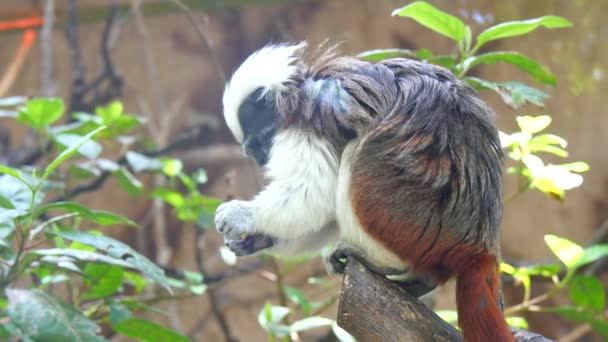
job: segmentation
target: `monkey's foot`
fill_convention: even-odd
[[[243,233],[242,235],[234,238],[225,237],[225,244],[235,255],[239,256],[243,256],[253,254],[258,251],[274,246],[276,242],[274,238],[270,236],[258,233],[252,234]]]
[[[403,274],[404,270],[375,265],[367,260],[364,253],[358,248],[343,242],[336,246],[329,256],[324,259],[324,263],[329,274],[330,273],[344,273],[346,262],[348,257],[353,257],[375,273],[383,275],[388,275]]]

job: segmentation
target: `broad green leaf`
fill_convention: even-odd
[[[91,140],[87,140],[77,149],[78,153],[90,159],[96,159],[101,153],[103,148],[100,144],[95,141]],[[68,133],[56,135],[54,137],[57,143],[65,148],[69,147],[80,141],[83,137],[81,135]]]
[[[115,300],[111,300],[109,305],[110,311],[109,316],[112,326],[116,325],[121,322],[128,319],[132,318],[133,314],[132,313],[127,306]]]
[[[570,268],[576,267],[578,262],[580,261],[584,254],[584,249],[570,240],[553,235],[545,235],[544,239],[546,243],[554,254],[568,267],[569,271],[574,271]]]
[[[571,280],[569,284],[569,294],[572,301],[577,305],[590,308],[599,311],[604,310],[605,300],[605,293],[603,285],[601,281],[594,277],[582,275],[575,275]]]
[[[181,160],[175,159],[165,159],[163,162],[163,172],[167,175],[173,177],[173,176],[177,176],[182,171],[183,167]]]
[[[117,332],[140,341],[151,342],[189,342],[190,339],[174,331],[159,325],[150,321],[135,318],[131,318],[120,321],[118,324],[112,326],[112,329]]]
[[[527,267],[520,267],[514,270],[513,275],[516,276],[524,275],[527,276],[534,276],[551,277],[559,273],[561,269],[560,265],[554,264],[547,264],[545,265],[538,265]]]
[[[547,15],[545,16],[533,19],[521,21],[513,21],[501,23],[485,30],[477,37],[477,41],[474,50],[478,49],[486,43],[493,40],[522,35],[526,34],[542,26],[550,29],[559,28],[570,27],[572,24],[564,18],[556,16]]]
[[[170,293],[169,281],[162,269],[142,255],[127,245],[119,241],[106,236],[98,236],[83,232],[71,232],[66,231],[54,233],[64,238],[92,246],[107,253],[110,257],[125,261],[156,282],[167,289]]]
[[[552,120],[550,116],[546,115],[541,115],[537,116],[517,116],[516,120],[522,132],[529,134],[533,134],[539,132],[543,130],[550,125]]]
[[[143,184],[130,172],[124,167],[120,167],[118,171],[115,172],[119,185],[127,192],[132,195],[138,195],[142,193],[143,189]]]
[[[29,290],[7,289],[6,293],[9,300],[8,313],[13,323],[31,340],[52,342],[75,341],[89,342],[106,341],[103,337],[97,334],[101,330],[98,325],[86,317],[74,307],[40,290]]]
[[[464,62],[464,69],[468,70],[480,64],[495,64],[501,62],[509,63],[517,67],[523,71],[531,75],[538,82],[551,85],[556,85],[556,78],[538,62],[522,54],[515,52],[496,51],[478,55],[467,58]]]
[[[350,334],[345,330],[338,325],[335,321],[332,325],[332,330],[334,334],[338,339],[341,342],[356,342],[356,339]]]
[[[379,49],[369,50],[358,54],[356,57],[360,59],[372,62],[376,62],[381,61],[387,59],[399,57],[416,57],[416,52],[408,49],[399,49],[393,48],[391,49]]]
[[[330,319],[318,316],[312,316],[299,320],[295,322],[290,325],[290,330],[293,332],[299,332],[332,325],[334,321]]]
[[[505,318],[509,326],[527,330],[529,325],[528,324],[527,320],[523,317],[515,317],[511,316]]]
[[[99,177],[101,174],[101,170],[97,167],[96,163],[92,163],[95,161],[87,161],[85,162],[80,162],[73,164],[69,165],[68,171],[70,176],[75,178],[78,180],[82,180],[95,177]]]
[[[23,108],[20,109],[17,118],[18,121],[34,128],[41,128],[51,124],[59,119],[62,115],[64,111],[64,101],[58,98],[37,98],[28,101]]]
[[[304,314],[309,315],[312,310],[311,305],[309,299],[305,296],[303,292],[295,287],[285,286],[283,290],[286,296],[293,302],[299,306],[302,310]]]
[[[528,147],[529,151],[533,153],[538,152],[544,152],[548,153],[553,154],[560,157],[565,158],[568,156],[568,152],[565,150],[559,147],[550,145],[542,144],[538,144],[531,141],[528,145]]]
[[[106,126],[101,126],[86,135],[81,139],[76,142],[65,150],[51,162],[43,174],[40,180],[39,187],[45,179],[49,177],[52,172],[64,162],[75,154],[81,146],[91,139],[94,135],[103,130]]]
[[[417,1],[398,9],[397,9],[392,12],[393,16],[397,15],[403,17],[407,17],[416,21],[420,24],[458,42],[463,41],[466,33],[466,25],[458,18],[440,10],[425,2],[421,1]]]
[[[163,169],[163,163],[159,159],[151,158],[139,153],[132,151],[128,151],[126,154],[126,158],[129,164],[134,172],[149,171],[157,171]]]
[[[113,294],[121,287],[123,278],[124,270],[122,267],[112,265],[94,264],[88,264],[83,271],[88,289],[83,295],[84,300],[107,297]]]
[[[115,172],[119,170],[121,166],[117,163],[113,161],[108,159],[101,158],[96,160],[97,165],[103,170],[111,172]]]
[[[141,293],[149,283],[144,277],[137,273],[131,272],[125,272],[123,275],[124,279],[128,282],[135,287],[135,292],[137,293]]]
[[[434,312],[441,318],[445,321],[449,323],[454,323],[458,321],[458,315],[457,311],[453,310],[438,310]]]
[[[124,224],[132,226],[136,226],[137,224],[131,220],[123,216],[106,211],[100,210],[92,210],[76,202],[55,202],[46,204],[37,209],[34,214],[34,217],[38,217],[44,213],[54,210],[63,210],[70,213],[76,213],[98,224],[105,226],[117,224]]]

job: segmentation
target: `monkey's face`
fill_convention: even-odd
[[[252,157],[261,165],[267,164],[274,136],[278,130],[280,114],[277,109],[275,99],[297,73],[297,61],[296,52],[304,47],[304,43],[296,45],[273,45],[262,48],[251,55],[237,68],[226,87],[223,98],[225,120],[237,141],[242,144],[246,154]]]
[[[264,166],[268,161],[269,155],[273,140],[277,130],[279,117],[274,104],[269,98],[270,94],[263,95],[263,89],[260,88],[247,97],[238,110],[238,121],[243,134],[242,146],[246,155],[254,158],[259,165]]]

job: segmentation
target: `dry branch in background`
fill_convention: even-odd
[[[385,278],[372,272],[354,258],[349,257],[343,281],[338,311],[338,324],[348,331],[359,341],[407,341],[412,342],[421,341],[462,341],[462,337],[458,330],[441,319],[430,309],[397,285]],[[547,342],[552,341],[537,334],[518,329],[512,329],[517,342]]]

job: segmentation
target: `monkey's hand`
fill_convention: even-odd
[[[249,255],[266,248],[272,247],[275,243],[276,239],[268,235],[255,232],[254,209],[249,202],[234,200],[229,202],[224,203],[218,207],[215,217],[215,225],[217,230],[224,234],[225,245],[234,253],[238,256]]]

